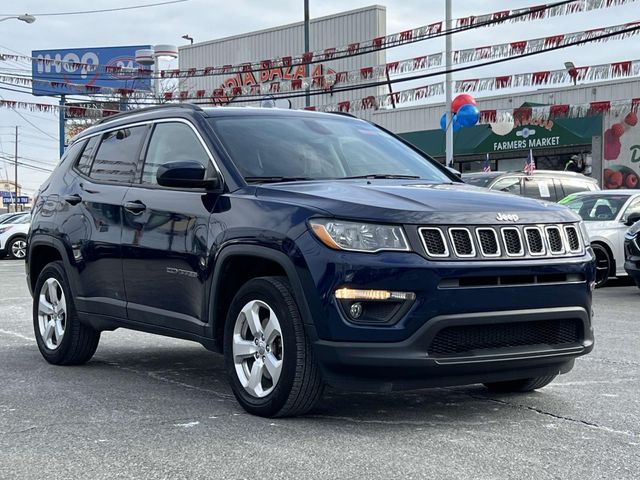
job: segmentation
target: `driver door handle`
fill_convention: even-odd
[[[134,214],[138,214],[142,212],[147,208],[145,204],[140,201],[132,201],[128,202],[125,202],[124,207],[124,209]]]

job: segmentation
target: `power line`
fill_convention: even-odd
[[[37,17],[44,16],[54,16],[77,15],[100,13],[119,11],[138,9],[153,7],[186,2],[190,0],[168,0],[170,1],[159,2],[150,4],[138,5],[126,7],[119,7],[115,8],[94,10],[78,11],[47,13],[32,13],[32,15]],[[22,14],[14,14],[2,13],[0,16],[18,16]]]

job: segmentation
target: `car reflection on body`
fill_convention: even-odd
[[[625,235],[625,264],[624,266],[626,271],[634,280],[637,286],[640,288],[640,221],[637,221],[627,232]]]
[[[573,210],[581,216],[586,227],[596,259],[597,267],[596,286],[599,287],[604,285],[610,277],[627,276],[624,266],[624,246],[625,234],[630,227],[640,220],[640,190],[604,190],[596,192],[583,192],[570,195],[559,202]]]

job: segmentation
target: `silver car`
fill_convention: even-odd
[[[585,223],[596,258],[597,265],[596,286],[603,286],[610,277],[626,276],[627,274],[624,268],[624,235],[628,228],[634,223],[640,219],[640,190],[625,190],[619,189],[593,192],[584,192],[572,194],[559,202],[573,210],[581,216]]]

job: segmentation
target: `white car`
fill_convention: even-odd
[[[626,276],[627,274],[624,268],[624,236],[629,227],[640,220],[640,190],[622,189],[591,192],[584,192],[572,194],[560,202],[580,215],[584,221],[596,258],[596,286],[603,286],[610,277]]]
[[[27,235],[30,227],[31,215],[28,213],[10,221],[13,223],[5,224],[0,224],[0,256],[7,256],[12,259],[24,259],[26,255],[27,243]]]

